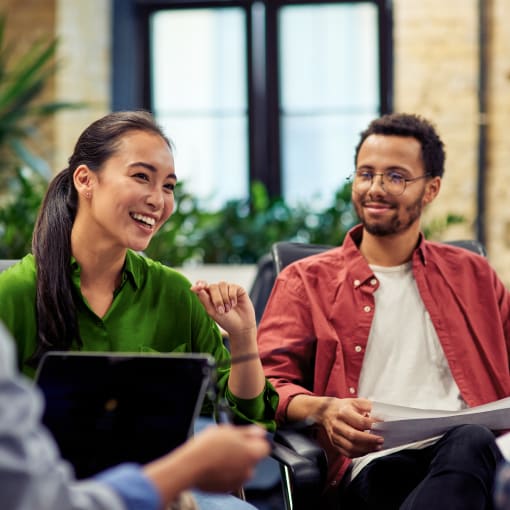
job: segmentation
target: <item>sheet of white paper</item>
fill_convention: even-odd
[[[385,421],[373,424],[372,432],[384,437],[384,449],[401,445],[443,434],[452,427],[464,424],[472,424],[483,425],[493,430],[510,430],[510,397],[479,406],[458,411],[425,410],[391,405],[373,401],[372,416]]]
[[[506,460],[510,462],[510,433],[507,433],[500,436],[496,439],[496,442],[502,454],[505,459]]]

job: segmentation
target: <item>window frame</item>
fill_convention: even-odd
[[[379,70],[380,83],[379,100],[381,115],[393,111],[393,25],[392,0],[322,0],[315,2],[308,0],[179,0],[113,0],[112,25],[112,71],[111,110],[120,110],[142,108],[151,110],[151,97],[149,41],[149,18],[153,12],[166,8],[175,9],[242,7],[246,13],[247,83],[248,109],[248,179],[250,183],[256,180],[264,183],[270,196],[282,196],[282,183],[280,125],[280,106],[278,74],[278,11],[282,6],[307,4],[372,3],[376,5],[378,14]],[[258,14],[254,14],[254,5],[264,6],[265,37],[261,40],[254,40],[253,23],[258,21]],[[255,91],[253,84],[255,77],[263,80],[264,88]],[[265,63],[265,68],[253,66],[255,61]]]

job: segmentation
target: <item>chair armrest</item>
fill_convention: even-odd
[[[308,510],[317,504],[320,499],[325,485],[327,470],[327,463],[325,454],[316,441],[307,437],[302,431],[282,430],[275,433],[272,457],[280,463],[280,469],[282,477],[282,485],[284,492],[284,498],[287,504],[286,508],[291,508],[295,510]]]
[[[326,480],[328,467],[327,458],[325,452],[316,440],[307,435],[305,430],[279,429],[275,434],[274,439],[275,443],[283,445],[300,456],[305,458],[314,464],[319,471],[319,476],[323,486]]]
[[[294,510],[309,510],[311,502],[318,502],[324,486],[320,471],[317,465],[311,460],[298,454],[287,447],[275,441],[271,455],[275,460],[279,461],[282,480],[283,495],[286,502],[285,508],[291,508]],[[292,501],[291,506],[288,505]]]

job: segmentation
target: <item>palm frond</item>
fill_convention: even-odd
[[[37,136],[40,125],[58,111],[84,107],[84,103],[74,103],[63,101],[43,101],[43,95],[48,83],[55,75],[59,66],[55,56],[59,40],[53,37],[36,41],[21,55],[14,52],[14,46],[6,41],[6,16],[0,14],[0,153],[2,160],[0,172],[10,174],[17,161],[23,166],[27,165],[32,168],[39,174],[48,178],[47,166],[39,156],[33,153],[24,143],[34,139],[39,143]]]

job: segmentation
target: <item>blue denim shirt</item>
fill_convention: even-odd
[[[4,327],[0,323],[0,489],[2,507],[11,510],[29,510],[36,508],[43,510],[65,509],[70,510],[158,510],[161,506],[161,501],[155,488],[136,465],[124,464],[100,474],[94,479],[83,481],[75,481],[71,467],[61,457],[53,438],[41,424],[43,402],[39,392],[15,370],[13,346]]]

